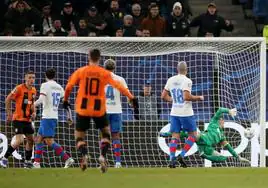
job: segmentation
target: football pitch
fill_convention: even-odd
[[[262,168],[193,168],[183,169],[179,168],[175,169],[161,168],[126,168],[118,169],[110,168],[106,174],[101,174],[99,169],[89,169],[83,173],[79,168],[63,169],[34,169],[30,170],[22,169],[9,169],[0,169],[0,188],[73,188],[77,187],[80,188],[84,187],[101,188],[166,188],[170,187],[175,188],[244,188],[268,188],[268,169]]]

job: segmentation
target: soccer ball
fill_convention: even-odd
[[[244,132],[244,136],[248,139],[250,139],[254,137],[254,129],[250,128],[246,128]]]

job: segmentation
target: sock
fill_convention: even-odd
[[[8,148],[7,152],[5,153],[4,157],[7,158],[16,150],[10,145]]]
[[[34,161],[40,163],[41,159],[41,154],[42,156],[44,144],[42,143],[37,143],[35,149],[35,157]]]
[[[185,154],[188,152],[195,142],[195,137],[193,136],[189,136],[185,142],[185,144],[183,148],[181,153],[180,154],[181,157],[184,158]]]
[[[172,138],[169,145],[170,155],[170,161],[176,160],[175,159],[175,155],[178,143],[178,139],[174,138]]]
[[[32,150],[25,150],[25,160],[30,161],[32,157]]]
[[[101,140],[100,146],[101,152],[101,156],[102,154],[105,158],[106,156],[106,154],[109,148],[110,145],[111,144],[106,141]]]
[[[119,162],[120,164],[121,160],[121,145],[120,140],[113,140],[112,145],[113,143],[113,149],[115,158],[115,162]]]
[[[82,154],[80,155],[85,156],[89,153],[88,152],[87,148],[85,144],[81,144],[78,148],[78,151]]]
[[[61,146],[61,145],[55,142],[51,145],[51,146],[55,152],[57,156],[61,156],[63,159],[65,161],[70,158],[69,155],[67,155]]]

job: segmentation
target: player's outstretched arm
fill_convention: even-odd
[[[232,147],[227,141],[222,141],[221,144],[224,148],[225,149],[229,151],[232,155],[233,157],[238,158],[238,155]]]
[[[234,109],[223,108],[219,108],[215,114],[212,119],[212,121],[217,121],[221,118],[222,114],[227,113],[233,117],[235,117],[237,113],[237,111],[234,107]]]

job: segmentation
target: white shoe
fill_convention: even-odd
[[[100,167],[102,168],[100,168],[102,173],[106,173],[108,169],[108,167],[106,159],[105,160],[104,156],[101,155],[99,158]]]
[[[122,166],[120,162],[116,162],[115,167],[116,168],[122,168]]]
[[[65,161],[65,166],[64,167],[65,169],[68,168],[75,162],[73,158],[70,157],[70,158]]]
[[[34,162],[33,164],[33,168],[36,169],[40,169],[41,167],[40,163],[38,162]]]
[[[2,159],[1,157],[0,163],[0,167],[7,168],[8,162],[8,158],[7,160],[4,156]]]

